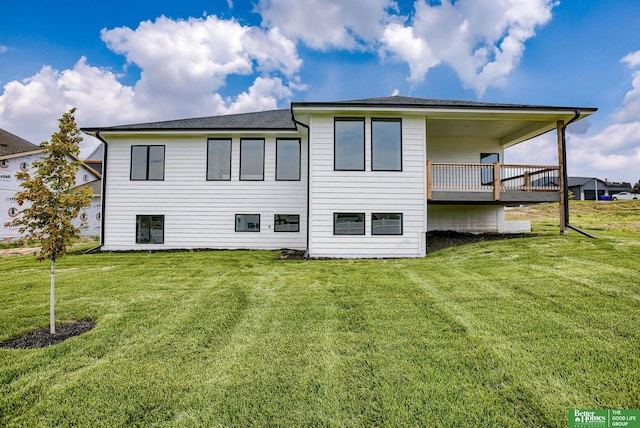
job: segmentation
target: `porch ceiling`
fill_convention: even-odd
[[[543,120],[519,119],[479,119],[449,118],[427,118],[427,133],[428,137],[469,139],[477,138],[498,140],[505,148],[534,137],[545,133],[556,128],[556,121],[547,119]]]

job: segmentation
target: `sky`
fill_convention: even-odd
[[[394,95],[489,102],[599,108],[593,116],[568,127],[568,174],[635,183],[640,179],[640,3],[636,0],[347,0],[148,0],[95,2],[87,0],[46,1],[0,0],[0,127],[36,144],[48,139],[57,128],[57,118],[74,106],[79,127],[105,126],[286,108],[294,101],[335,101]],[[505,163],[557,164],[556,133],[551,133],[506,150]],[[97,142],[85,136],[82,153],[88,154]]]

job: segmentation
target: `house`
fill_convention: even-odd
[[[628,192],[633,193],[633,188],[629,182],[611,182],[605,179],[605,183],[607,191],[610,196],[623,192]]]
[[[424,257],[426,232],[436,230],[501,233],[528,230],[528,222],[508,222],[503,218],[506,204],[558,201],[564,206],[564,131],[567,124],[596,112],[594,108],[554,107],[441,100],[394,96],[339,102],[294,102],[289,109],[108,127],[83,128],[84,132],[104,142],[103,223],[101,246],[104,250],[217,249],[270,249],[289,248],[305,250],[309,257]],[[558,132],[559,165],[503,165],[504,149],[552,130]],[[535,184],[545,176],[544,186]],[[561,231],[566,226],[561,213]]]
[[[33,162],[42,159],[42,148],[0,128],[0,241],[12,241],[20,237],[18,229],[7,225],[12,219],[19,215],[20,209],[15,197],[16,192],[21,191],[20,184],[16,177],[16,173],[20,171],[28,172],[32,167]],[[91,206],[83,210],[75,221],[75,225],[80,228],[81,236],[100,236],[100,231],[102,211],[99,187],[95,185],[101,178],[101,174],[82,163],[76,178],[77,185],[88,185],[95,189]]]
[[[593,177],[568,177],[568,185],[569,189],[573,194],[575,200],[596,200],[596,192],[598,196],[597,199],[600,200],[605,196],[612,196],[621,192],[632,192],[632,187],[630,183],[622,182],[611,182]]]
[[[573,194],[574,200],[596,200],[596,192],[598,196],[597,199],[600,200],[602,196],[607,195],[606,183],[602,180],[596,178],[584,177],[568,177],[568,185],[569,189]]]

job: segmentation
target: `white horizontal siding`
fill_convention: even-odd
[[[458,138],[454,139],[448,138],[431,138],[427,137],[427,157],[431,162],[452,163],[480,163],[480,157],[481,153],[498,153],[500,156],[500,162],[503,162],[504,156],[504,151],[498,140],[484,138],[480,139]]]
[[[104,250],[202,248],[235,249],[239,248],[262,249],[294,248],[304,249],[306,245],[306,197],[307,157],[306,138],[301,141],[301,181],[275,181],[275,136],[265,137],[265,160],[264,181],[239,181],[240,137],[232,137],[232,154],[231,181],[206,181],[207,137],[194,138],[112,139],[108,141],[107,184],[105,199],[105,227]],[[133,181],[129,180],[131,145],[165,145],[165,181]],[[135,244],[136,215],[165,215],[164,244]],[[235,214],[261,214],[261,232],[235,232]],[[300,232],[274,232],[274,214],[296,214],[300,216]]]
[[[481,206],[459,205],[436,205],[430,204],[427,209],[429,231],[449,231],[481,233],[492,232],[499,232],[501,224],[504,218],[504,207],[498,206]]]
[[[310,120],[311,129],[310,140],[312,165],[311,176],[311,226],[309,248],[311,257],[417,257],[425,255],[421,249],[421,235],[425,230],[425,134],[423,118],[402,118],[402,171],[371,171],[371,116],[366,116],[365,127],[365,171],[334,171],[334,116],[312,116]],[[341,212],[365,213],[365,235],[333,235],[333,215]],[[371,213],[403,213],[403,235],[371,235]]]

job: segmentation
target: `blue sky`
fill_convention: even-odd
[[[568,139],[569,174],[637,182],[640,178],[640,3],[636,0],[597,1],[511,0],[474,1],[312,0],[238,0],[126,1],[94,2],[70,0],[64,2],[5,0],[0,5],[0,127],[36,143],[49,138],[61,114],[75,105],[79,126],[101,126],[289,107],[291,101],[331,101],[399,94],[419,97],[600,108],[591,118],[570,128]],[[508,150],[504,161],[517,163],[556,163],[555,135],[548,135]]]

